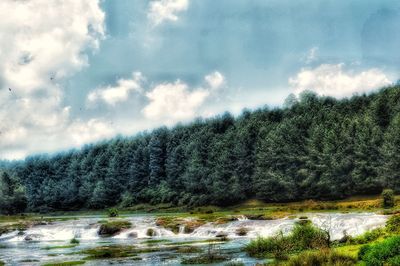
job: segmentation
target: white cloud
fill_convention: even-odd
[[[72,75],[87,65],[87,50],[96,50],[104,36],[104,13],[100,8],[98,0],[77,1],[71,0],[56,0],[52,1],[44,0],[27,1],[1,0],[0,5],[0,120],[0,158],[20,158],[28,153],[52,150],[69,147],[74,143],[69,134],[77,123],[70,116],[70,107],[63,105],[63,91],[60,85],[64,79]],[[78,122],[88,126],[87,130],[92,132],[93,128],[85,122]]]
[[[218,89],[225,84],[225,79],[223,75],[217,71],[215,71],[215,72],[206,76],[205,75],[205,80],[212,90],[213,89]]]
[[[139,72],[133,74],[132,79],[119,79],[116,86],[108,86],[91,91],[87,96],[87,102],[89,106],[95,103],[102,103],[113,106],[113,111],[118,112],[118,106],[115,104],[119,102],[131,101],[133,96],[139,96],[137,104],[142,105],[142,113],[145,118],[149,119],[149,124],[152,125],[156,122],[170,125],[179,121],[183,121],[205,114],[199,111],[206,101],[210,96],[215,96],[219,93],[219,89],[225,84],[225,78],[220,72],[216,71],[204,77],[204,85],[198,88],[192,88],[187,84],[179,80],[172,82],[167,82],[156,84],[151,87],[146,87],[144,83],[145,77]],[[135,90],[135,94],[129,92]]]
[[[151,101],[143,110],[145,117],[154,120],[162,120],[169,124],[177,121],[190,119],[196,115],[196,111],[203,103],[210,93],[208,90],[203,89],[199,89],[191,91],[189,90],[187,85],[178,80],[174,83],[166,83],[158,85],[150,92],[146,93],[146,97]]]
[[[149,101],[142,111],[145,117],[152,120],[159,121],[168,124],[172,124],[177,122],[191,119],[205,114],[205,112],[201,112],[201,109],[209,98],[215,94],[216,90],[222,86],[225,82],[225,78],[220,72],[214,72],[204,77],[206,83],[204,87],[196,88],[191,88],[185,83],[179,80],[174,83],[164,83],[157,85],[145,95]]]
[[[350,70],[345,70],[345,64],[324,64],[312,69],[302,69],[296,76],[289,79],[289,83],[294,89],[295,93],[298,93],[304,90],[311,90],[321,95],[339,97],[345,97],[350,96],[355,93],[364,93],[381,87],[390,84],[390,80],[380,69],[374,68],[359,72],[357,72]]]
[[[110,105],[114,105],[119,102],[125,102],[129,97],[129,92],[134,91],[141,92],[142,88],[141,89],[141,84],[143,80],[143,75],[139,72],[134,72],[131,79],[121,79],[117,81],[117,85],[113,87],[113,86],[102,87],[95,90],[89,93],[87,99],[89,104],[96,103],[94,102],[102,101]]]
[[[155,0],[150,3],[149,8],[147,16],[152,22],[155,26],[159,25],[165,21],[176,21],[179,19],[177,14],[183,11],[187,10],[189,4],[189,0]]]

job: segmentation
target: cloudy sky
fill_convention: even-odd
[[[198,116],[207,117],[227,111],[237,114],[245,107],[254,108],[265,105],[280,106],[288,93],[298,93],[305,89],[313,90],[322,95],[330,95],[340,98],[371,91],[396,81],[400,75],[400,2],[396,0],[313,0],[138,0],[51,0],[1,0],[0,5],[0,159],[20,159],[31,154],[60,151],[120,134],[129,135],[163,125],[171,126],[178,122],[187,122]]]

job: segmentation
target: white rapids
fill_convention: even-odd
[[[224,224],[207,223],[199,227],[189,234],[185,234],[182,226],[177,234],[169,230],[156,225],[155,217],[145,216],[134,216],[124,218],[132,223],[132,228],[125,230],[114,236],[112,238],[116,239],[149,238],[146,233],[149,228],[153,229],[155,238],[210,238],[223,235],[229,238],[254,238],[258,236],[272,236],[281,232],[285,234],[290,232],[298,218],[292,219],[286,218],[274,220],[249,220],[244,217],[238,219]],[[56,222],[45,225],[38,225],[21,232],[16,231],[6,234],[0,235],[0,242],[24,242],[32,240],[37,241],[67,241],[73,238],[77,238],[81,240],[95,240],[102,238],[97,233],[100,226],[97,222],[100,218],[82,218],[77,220],[71,220]],[[344,234],[355,236],[375,228],[384,226],[388,216],[370,213],[350,213],[346,214],[336,213],[305,214],[315,225],[330,232],[332,240],[340,239]],[[248,233],[244,236],[238,236],[237,231],[244,228]]]

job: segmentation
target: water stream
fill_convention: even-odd
[[[146,215],[133,215],[124,217],[133,224],[132,228],[123,231],[112,237],[102,237],[97,234],[100,226],[98,221],[105,218],[99,216],[79,217],[69,220],[34,226],[23,232],[14,231],[0,236],[0,259],[8,265],[41,265],[47,262],[71,261],[84,259],[85,255],[78,252],[84,249],[108,245],[134,245],[138,247],[149,247],[144,242],[149,239],[162,239],[171,246],[175,243],[189,242],[187,244],[200,246],[206,249],[208,244],[202,241],[223,235],[228,237],[231,241],[215,243],[215,247],[232,255],[232,259],[241,261],[247,265],[253,265],[256,261],[240,250],[249,240],[258,236],[271,236],[280,232],[286,233],[290,232],[298,218],[293,219],[287,218],[275,220],[248,220],[243,217],[237,220],[222,224],[207,223],[197,228],[191,233],[185,233],[183,226],[177,233],[156,225],[156,217]],[[384,225],[387,220],[386,216],[370,213],[315,213],[306,215],[315,225],[330,231],[332,240],[339,239],[345,234],[355,236],[367,231]],[[185,254],[179,254],[169,251],[162,251],[140,254],[141,261],[134,261],[127,259],[122,259],[87,261],[86,265],[108,265],[112,262],[118,265],[179,265],[182,256],[189,256]],[[57,246],[69,245],[71,238],[79,238],[80,244],[74,247],[64,248],[53,248]],[[146,233],[149,228],[154,229],[155,235],[149,238]],[[237,231],[244,228],[248,233],[244,236],[239,236]],[[158,245],[163,245],[161,241]]]

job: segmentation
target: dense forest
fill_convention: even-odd
[[[308,90],[297,96],[289,95],[283,107],[274,109],[264,108],[252,111],[246,110],[236,118],[227,113],[211,119],[198,119],[187,125],[178,125],[170,129],[163,127],[148,133],[142,133],[132,137],[121,137],[54,155],[44,155],[28,157],[23,161],[10,163],[0,162],[0,209],[7,214],[24,210],[35,211],[94,209],[117,205],[125,207],[140,203],[184,205],[193,206],[210,204],[229,205],[251,198],[256,198],[267,201],[282,202],[307,199],[336,199],[354,195],[381,193],[383,188],[391,188],[400,193],[400,86],[394,86],[369,95],[361,95],[339,100],[329,97],[320,97]]]

